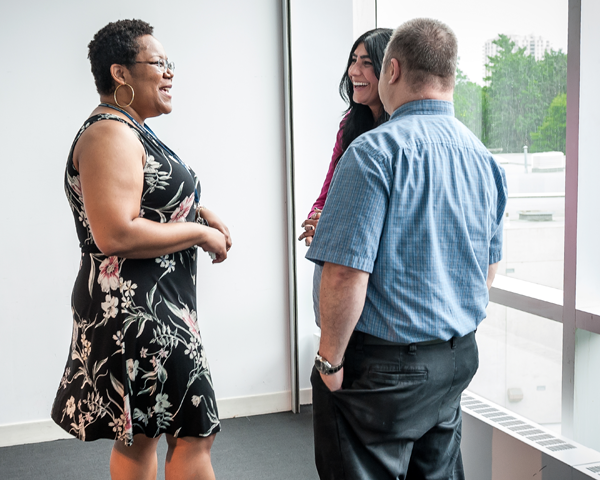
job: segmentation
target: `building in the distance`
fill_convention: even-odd
[[[549,40],[545,40],[542,36],[528,35],[507,35],[515,44],[515,48],[525,48],[525,54],[534,56],[537,61],[541,60],[547,51],[551,50],[551,44]],[[498,50],[498,46],[493,43],[497,38],[487,40],[483,47],[483,62],[484,78],[489,76],[490,72],[485,66],[488,62],[488,58],[497,54]]]

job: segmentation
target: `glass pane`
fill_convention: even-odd
[[[490,303],[487,310],[488,316],[480,325],[476,334],[480,356],[480,367],[469,388],[473,392],[535,422],[546,426],[560,433],[561,413],[562,355],[562,324],[500,305]]]
[[[496,2],[473,0],[414,2],[399,2],[395,0],[377,0],[377,24],[381,27],[396,27],[408,19],[419,17],[433,17],[445,22],[455,31],[459,44],[459,61],[454,99],[456,116],[478,136],[506,171],[509,197],[505,220],[505,254],[499,273],[562,290],[563,270],[566,117],[567,16],[568,0],[506,0],[499,9]],[[473,18],[482,18],[483,22],[474,22]]]
[[[506,210],[504,228],[504,246],[503,257],[498,273],[523,280],[559,289],[563,288],[565,174],[564,167],[561,171],[543,173],[535,171],[524,173],[523,154],[516,155],[494,155],[504,168],[506,173],[509,196]],[[521,157],[521,164],[515,161],[515,156]]]

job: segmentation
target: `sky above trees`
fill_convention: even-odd
[[[462,70],[472,82],[483,85],[483,46],[486,41],[494,38],[501,32],[508,35],[523,35],[534,34],[550,41],[554,50],[561,50],[566,53],[567,45],[568,0],[506,0],[500,1],[472,0],[429,0],[425,2],[415,2],[392,0],[377,0],[377,26],[395,28],[405,21],[418,17],[428,17],[437,19],[449,25],[457,35],[459,46],[460,65]]]

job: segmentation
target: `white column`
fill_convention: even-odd
[[[353,39],[357,38],[365,32],[377,27],[376,12],[376,0],[353,0]]]
[[[600,63],[597,50],[600,38],[597,26],[600,21],[600,4],[595,0],[581,0],[580,86],[577,226],[576,309],[596,315],[588,315],[586,328],[599,332],[600,312],[600,214],[597,207],[600,202],[600,191],[598,184],[600,177],[600,148],[597,138],[600,127],[600,119],[597,114],[600,109],[600,97],[598,93],[597,82],[600,77]],[[600,451],[600,417],[597,413],[600,409],[600,382],[598,382],[598,372],[600,368],[600,335],[582,330],[577,330],[575,346],[573,434],[575,441]],[[578,312],[577,316],[578,322],[582,315]]]

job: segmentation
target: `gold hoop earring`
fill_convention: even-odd
[[[134,99],[135,94],[134,90],[132,86],[126,83],[124,84],[119,84],[114,91],[114,95],[113,95],[115,103],[115,104],[121,108],[129,107],[132,103]],[[123,106],[124,105],[119,104],[118,100],[117,99],[117,93],[118,89],[123,86],[128,86],[131,90],[132,96],[131,100],[128,104]]]

